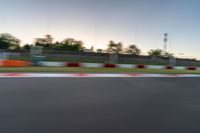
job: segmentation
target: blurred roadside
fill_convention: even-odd
[[[132,64],[155,65],[168,66],[166,65],[183,66],[196,66],[196,67],[200,66],[200,62],[194,59],[185,59],[177,58],[175,59],[175,63],[171,63],[169,57],[158,57],[138,55],[124,54],[120,54],[114,55],[116,54],[102,53],[78,51],[73,51],[53,50],[43,50],[41,51],[38,47],[37,49],[29,50],[0,50],[0,59],[3,60],[19,60],[35,62],[37,66],[37,62],[41,61],[54,62],[68,62],[89,63],[102,63],[123,64]]]
[[[112,54],[106,53],[84,52],[85,51],[79,52],[74,52],[58,50],[43,50],[42,47],[34,47],[33,49],[27,50],[0,50],[0,64],[1,68],[0,72],[95,72],[100,73],[98,72],[107,73],[193,73],[198,74],[200,69],[199,67],[200,65],[199,61],[194,60],[190,59],[182,59],[176,58],[172,63],[169,57],[158,57],[144,56],[125,54]]]

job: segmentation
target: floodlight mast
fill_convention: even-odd
[[[168,37],[168,33],[164,33],[164,52],[167,53],[167,49]]]

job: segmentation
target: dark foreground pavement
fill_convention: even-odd
[[[200,133],[200,78],[6,78],[0,78],[0,133]]]

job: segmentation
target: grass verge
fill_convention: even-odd
[[[193,71],[189,70],[168,70],[162,69],[164,70],[148,69],[141,69],[119,68],[77,68],[59,67],[0,67],[0,72],[25,72],[38,73],[43,72],[60,73],[146,73],[163,74],[200,74],[200,70]]]

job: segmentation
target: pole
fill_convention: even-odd
[[[167,47],[168,37],[168,33],[164,33],[164,52],[167,53]]]

